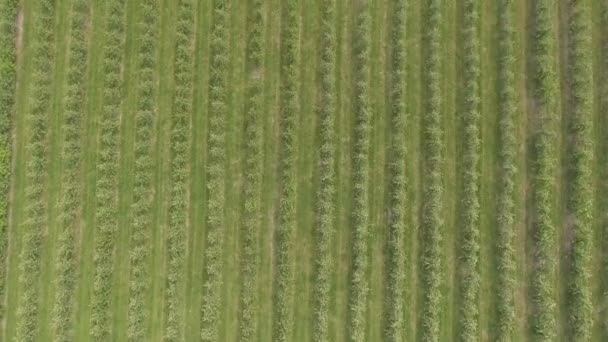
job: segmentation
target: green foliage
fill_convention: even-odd
[[[535,249],[535,256],[533,262],[531,296],[534,306],[531,317],[532,334],[537,341],[554,341],[556,327],[555,315],[556,297],[554,288],[555,280],[555,238],[554,205],[556,196],[555,191],[555,125],[556,118],[555,109],[555,98],[557,86],[554,57],[555,49],[555,33],[553,29],[553,11],[556,4],[551,0],[540,0],[535,3],[533,16],[535,21],[534,52],[534,71],[536,111],[533,120],[537,121],[533,136],[532,195],[532,221]]]
[[[247,30],[247,97],[245,119],[245,155],[244,168],[245,172],[244,187],[244,205],[241,225],[242,251],[240,263],[241,277],[241,289],[239,301],[239,341],[254,341],[258,340],[257,329],[258,307],[258,291],[259,243],[258,236],[261,220],[260,206],[262,186],[262,138],[263,120],[262,116],[263,104],[263,87],[264,39],[263,0],[251,0],[249,4],[248,12],[249,14]]]
[[[207,182],[208,199],[207,204],[207,238],[205,254],[205,279],[202,309],[202,316],[201,337],[203,341],[218,341],[219,339],[223,261],[222,255],[224,242],[224,221],[225,187],[224,181],[225,169],[225,119],[228,114],[227,93],[226,88],[229,63],[229,37],[230,31],[229,0],[214,0],[213,5],[213,19],[210,46],[211,50],[209,74],[209,120]]]
[[[33,51],[34,56],[33,65],[31,97],[32,102],[26,117],[29,131],[26,148],[29,159],[26,166],[25,213],[26,220],[20,228],[23,233],[22,249],[19,261],[20,271],[19,283],[20,293],[17,311],[18,319],[16,337],[17,341],[36,341],[38,332],[37,321],[40,310],[39,295],[39,284],[41,269],[42,237],[47,225],[47,206],[44,194],[47,178],[47,166],[46,145],[48,129],[48,120],[51,103],[51,92],[54,45],[53,38],[54,10],[54,1],[47,0],[38,2]]]
[[[403,315],[404,311],[405,267],[406,259],[404,250],[406,231],[406,159],[406,133],[407,115],[405,85],[406,79],[406,11],[407,5],[405,0],[393,0],[391,42],[393,47],[391,65],[392,70],[391,91],[390,95],[391,99],[391,133],[389,161],[389,214],[387,243],[386,306],[386,318],[385,335],[387,341],[399,342],[404,340],[404,326]]]
[[[515,317],[514,293],[515,289],[515,252],[514,247],[515,215],[515,177],[517,170],[515,159],[517,150],[515,119],[517,111],[515,84],[515,64],[513,36],[513,0],[501,0],[499,5],[498,28],[499,32],[498,53],[498,77],[497,82],[498,96],[499,148],[499,179],[497,216],[498,230],[498,270],[497,303],[497,316],[498,326],[496,332],[496,339],[501,342],[511,341]]]
[[[479,187],[480,135],[480,72],[481,68],[480,59],[479,32],[479,2],[475,0],[464,0],[463,5],[463,43],[464,93],[461,116],[462,128],[462,197],[460,205],[461,234],[459,274],[460,300],[459,327],[458,333],[460,341],[470,341],[478,339],[478,319],[479,315],[478,304],[480,280],[478,261],[479,257],[479,220],[480,210]]]
[[[166,310],[165,341],[184,341],[183,292],[185,283],[184,276],[185,269],[186,231],[188,222],[187,218],[188,208],[187,204],[188,192],[188,162],[190,147],[190,129],[189,122],[192,109],[192,93],[194,57],[194,17],[195,5],[192,0],[180,0],[178,10],[175,63],[175,93],[173,101],[173,111],[171,119],[171,185],[169,211],[169,222],[167,242],[167,273],[165,303]]]
[[[426,9],[426,20],[424,36],[425,80],[426,103],[424,104],[425,112],[422,119],[423,165],[423,190],[422,227],[423,231],[422,262],[422,279],[424,288],[422,302],[422,310],[420,336],[423,341],[428,342],[437,341],[439,337],[439,316],[441,296],[441,245],[443,225],[443,190],[442,171],[444,162],[442,149],[443,139],[441,100],[441,33],[440,29],[442,21],[441,14],[441,0],[430,0]]]
[[[141,32],[137,57],[137,64],[139,76],[137,86],[137,109],[135,117],[135,131],[134,154],[135,163],[134,174],[133,207],[133,217],[130,241],[130,257],[131,277],[129,287],[128,336],[131,341],[144,341],[146,325],[148,318],[149,306],[146,302],[146,296],[149,280],[147,265],[149,252],[150,230],[152,223],[152,208],[154,196],[152,181],[154,170],[152,151],[156,114],[157,110],[155,101],[157,93],[156,67],[158,36],[157,20],[159,13],[157,0],[147,0],[140,4],[142,16],[140,26]]]
[[[70,43],[68,58],[67,90],[63,128],[64,139],[62,152],[63,166],[62,170],[61,227],[59,234],[57,256],[55,262],[55,268],[57,284],[53,307],[53,332],[55,341],[69,341],[73,340],[74,304],[74,293],[76,285],[76,274],[77,270],[75,244],[75,237],[80,227],[79,223],[83,191],[82,186],[82,125],[86,91],[87,56],[86,27],[90,9],[86,0],[75,0],[72,4],[73,13],[71,18]]]
[[[105,341],[109,340],[111,325],[110,307],[113,266],[113,252],[116,232],[118,212],[118,181],[120,124],[123,83],[122,65],[124,57],[125,25],[125,3],[121,0],[114,0],[107,3],[107,18],[104,41],[103,60],[103,72],[104,78],[101,120],[100,124],[99,153],[97,167],[96,194],[96,228],[94,240],[94,279],[91,303],[91,326],[90,333],[93,341]]]
[[[358,9],[355,20],[354,45],[354,71],[355,90],[354,111],[355,118],[353,144],[353,171],[352,246],[352,259],[351,286],[349,300],[349,317],[350,321],[348,327],[351,341],[364,341],[366,320],[368,287],[369,287],[367,273],[369,265],[368,248],[369,224],[369,160],[371,107],[370,102],[370,57],[371,35],[371,15],[368,1],[363,1]]]
[[[318,341],[329,341],[329,319],[328,314],[329,310],[332,267],[332,259],[331,242],[335,224],[334,208],[335,204],[335,132],[334,125],[336,117],[335,84],[336,43],[335,22],[335,0],[326,0],[321,2],[320,25],[322,34],[319,41],[320,65],[319,71],[321,84],[319,96],[319,106],[320,128],[319,139],[320,145],[318,171],[319,169],[319,185],[317,192],[315,235],[316,247],[315,245],[313,321],[313,340]]]
[[[6,264],[8,244],[8,226],[9,194],[11,178],[12,139],[11,134],[12,122],[15,100],[16,76],[16,37],[17,29],[16,25],[18,0],[5,0],[0,2],[0,321],[4,319],[4,301],[6,274]]]
[[[572,226],[573,234],[571,261],[571,271],[568,300],[570,316],[571,341],[590,341],[593,319],[590,282],[590,264],[592,251],[593,193],[592,189],[593,129],[592,123],[593,105],[591,45],[591,34],[589,9],[586,1],[571,0],[570,5],[569,30],[570,36],[569,55],[571,59],[570,70],[570,89],[572,110],[568,127],[569,141],[569,174],[570,186],[567,206],[569,213],[574,221]]]

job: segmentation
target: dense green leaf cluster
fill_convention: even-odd
[[[421,340],[428,342],[437,341],[439,337],[439,317],[441,297],[441,245],[443,226],[443,187],[442,172],[444,164],[443,145],[441,75],[441,42],[442,0],[430,0],[427,5],[425,17],[426,21],[423,41],[426,61],[424,66],[426,99],[425,112],[422,119],[423,163],[423,200],[424,204],[422,210],[423,247],[422,254],[422,275],[424,290],[422,301],[421,333]]]
[[[90,18],[90,8],[87,0],[75,0],[72,4],[68,58],[67,85],[67,92],[65,96],[65,109],[63,120],[62,170],[61,225],[58,240],[58,249],[55,264],[57,286],[53,306],[53,333],[55,341],[72,341],[75,298],[74,293],[76,285],[77,271],[75,244],[77,235],[80,228],[80,216],[83,191],[82,176],[82,134],[86,92],[88,47],[86,37],[87,22]]]
[[[497,89],[498,93],[499,157],[498,204],[497,211],[498,239],[497,243],[498,261],[497,308],[497,322],[496,339],[501,342],[511,341],[515,317],[514,293],[515,289],[515,252],[514,248],[515,216],[515,178],[517,170],[516,164],[517,144],[515,120],[518,111],[515,87],[515,61],[513,17],[513,0],[501,0],[499,4],[498,29],[499,33],[498,50],[498,68]]]
[[[391,103],[390,114],[390,128],[389,177],[389,214],[387,242],[386,307],[386,322],[385,331],[386,341],[399,342],[404,341],[404,291],[406,283],[405,274],[406,257],[404,248],[407,228],[406,223],[406,211],[407,207],[406,190],[406,163],[407,155],[406,146],[407,116],[406,93],[406,12],[407,0],[394,0],[393,3],[391,23],[392,27],[390,39],[392,46],[391,72],[392,76],[390,94]]]
[[[335,67],[336,59],[335,0],[325,0],[321,3],[320,24],[321,36],[319,41],[320,65],[319,71],[320,81],[319,106],[318,111],[320,120],[319,127],[319,141],[320,145],[318,166],[319,174],[319,183],[317,191],[315,234],[315,249],[314,282],[313,337],[314,341],[329,341],[329,314],[332,262],[331,242],[335,226],[335,167],[335,135],[336,103],[335,98],[336,86]]]
[[[50,0],[38,2],[34,41],[32,42],[33,60],[31,99],[31,105],[26,115],[28,130],[26,152],[29,157],[25,173],[26,178],[24,223],[20,229],[23,233],[23,243],[20,258],[20,274],[19,281],[20,293],[17,311],[18,318],[16,340],[21,341],[36,341],[38,332],[37,323],[40,310],[39,295],[39,281],[41,270],[42,240],[47,224],[47,203],[44,195],[48,176],[47,144],[48,132],[48,121],[51,104],[51,90],[53,70],[54,36],[53,32],[54,22],[54,2]]]
[[[242,251],[240,263],[241,275],[241,289],[239,301],[239,341],[257,341],[258,292],[259,242],[259,234],[261,219],[260,207],[262,187],[262,164],[263,96],[264,33],[263,0],[250,0],[249,5],[246,66],[247,96],[245,114],[245,153],[244,168],[245,172],[244,187],[244,205],[241,225]]]
[[[462,130],[462,179],[460,211],[461,229],[459,275],[458,279],[460,288],[459,341],[471,341],[478,339],[478,319],[479,313],[478,304],[480,280],[478,261],[479,257],[479,222],[480,210],[479,187],[480,135],[480,53],[479,30],[479,0],[463,0],[463,63],[464,91],[461,116]]]
[[[138,77],[137,90],[137,107],[135,117],[134,167],[133,212],[130,241],[130,263],[131,275],[129,287],[128,336],[131,341],[140,341],[144,339],[149,312],[149,306],[146,302],[146,295],[149,283],[148,268],[148,262],[150,234],[152,223],[152,207],[154,199],[152,180],[154,173],[154,165],[152,153],[154,142],[154,133],[157,110],[156,104],[157,86],[157,78],[155,74],[157,65],[158,25],[159,7],[158,0],[145,0],[140,5],[141,13],[140,34],[137,58]]]
[[[194,57],[194,23],[195,3],[191,0],[180,0],[178,6],[175,48],[175,91],[171,121],[171,183],[169,209],[169,223],[167,235],[167,273],[165,299],[166,314],[165,333],[164,337],[168,341],[183,341],[185,328],[183,313],[184,303],[182,294],[185,286],[184,278],[188,205],[188,163],[190,148],[190,117],[192,110],[192,96]]]
[[[125,0],[113,0],[106,3],[106,25],[104,33],[103,66],[103,89],[102,108],[100,125],[99,152],[97,163],[96,198],[96,208],[95,217],[97,225],[94,238],[94,279],[91,303],[91,325],[90,334],[94,341],[108,341],[111,330],[111,315],[110,311],[115,238],[118,222],[118,179],[120,128],[123,82],[122,64],[124,57],[125,29]]]
[[[357,9],[355,22],[353,47],[354,51],[353,72],[355,92],[354,97],[354,130],[352,163],[353,161],[353,197],[352,220],[352,259],[351,286],[349,300],[349,332],[351,341],[365,341],[365,334],[368,292],[369,292],[368,275],[369,258],[368,254],[369,222],[369,160],[371,115],[370,94],[370,77],[371,20],[370,5],[368,1],[362,1]]]
[[[11,131],[13,114],[15,102],[16,78],[16,58],[17,12],[18,0],[2,0],[0,4],[0,320],[4,319],[4,303],[6,264],[8,244],[8,221],[9,195],[11,171],[12,145]]]
[[[214,0],[213,5],[213,20],[210,41],[211,52],[209,74],[209,104],[207,172],[207,235],[205,253],[205,278],[202,308],[202,316],[201,337],[203,341],[219,341],[219,337],[222,283],[224,233],[225,179],[225,122],[228,115],[227,91],[226,87],[230,60],[229,55],[230,15],[230,0]]]

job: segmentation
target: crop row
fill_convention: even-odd
[[[422,209],[423,248],[422,255],[423,285],[425,289],[422,300],[421,337],[422,341],[437,341],[439,337],[439,318],[441,295],[441,245],[443,225],[443,207],[442,203],[443,197],[442,171],[443,163],[442,143],[443,139],[441,103],[441,45],[441,0],[429,0],[426,15],[427,22],[424,39],[424,45],[426,62],[424,68],[425,72],[426,92],[425,114],[422,121],[423,127],[422,137],[423,145],[423,159],[424,167],[423,184],[424,190],[423,199],[424,205]]]
[[[165,306],[167,311],[166,316],[165,337],[166,341],[176,341],[183,340],[184,332],[183,302],[182,291],[184,287],[184,273],[186,241],[188,199],[188,159],[190,148],[190,135],[189,122],[192,109],[192,96],[194,57],[194,18],[195,6],[192,0],[179,0],[175,51],[175,92],[171,122],[171,186],[169,210],[169,224],[167,236],[167,276]]]
[[[335,92],[336,88],[335,83],[336,40],[335,25],[335,0],[326,0],[321,2],[321,29],[322,34],[319,43],[319,51],[321,55],[319,74],[321,83],[319,111],[320,121],[319,133],[320,145],[318,171],[319,169],[319,186],[317,193],[315,241],[316,239],[315,253],[314,280],[313,339],[317,341],[329,341],[328,329],[329,322],[328,311],[329,313],[332,263],[331,258],[331,241],[333,234],[335,221],[334,210],[335,182],[335,131],[334,126],[336,115]]]
[[[293,251],[296,222],[296,198],[297,178],[296,161],[298,149],[296,132],[299,107],[298,93],[299,89],[298,74],[299,50],[299,20],[297,0],[285,0],[283,4],[281,26],[281,47],[280,114],[280,160],[279,164],[280,184],[279,223],[277,230],[277,246],[276,251],[277,269],[275,281],[274,316],[273,320],[274,340],[279,341],[288,341],[292,339],[293,316],[294,308],[294,278]]]
[[[62,154],[63,165],[62,169],[61,228],[59,235],[57,256],[55,262],[55,269],[57,282],[53,308],[53,321],[54,339],[58,341],[68,341],[72,339],[72,332],[74,297],[76,274],[75,238],[79,227],[82,197],[82,134],[81,134],[86,92],[87,53],[86,28],[90,9],[86,0],[76,0],[72,3],[73,9],[71,18],[70,41],[68,60],[67,89],[63,128],[64,139]]]
[[[535,3],[534,14],[535,22],[534,49],[533,53],[534,63],[535,94],[537,102],[537,111],[533,119],[538,123],[535,128],[533,146],[532,195],[532,210],[535,253],[534,267],[532,274],[531,294],[534,305],[534,314],[531,318],[532,332],[536,339],[549,341],[554,339],[556,329],[555,314],[556,301],[554,288],[555,276],[555,224],[553,219],[555,195],[554,185],[555,181],[554,171],[555,165],[555,135],[554,131],[556,83],[554,54],[555,42],[555,34],[552,27],[554,2],[549,0],[540,0]]]
[[[223,260],[222,255],[224,240],[224,221],[225,187],[224,181],[225,169],[225,121],[228,114],[227,101],[228,92],[226,88],[229,64],[229,41],[230,29],[229,0],[214,0],[213,5],[213,20],[210,45],[211,50],[209,75],[209,119],[207,184],[207,235],[205,255],[205,279],[202,309],[202,316],[201,337],[203,341],[219,341],[219,334],[221,301]]]
[[[588,341],[591,336],[592,323],[593,325],[590,280],[590,263],[592,251],[592,227],[593,193],[592,189],[593,131],[592,123],[593,105],[592,77],[590,12],[587,3],[583,1],[571,1],[570,6],[569,28],[570,38],[570,46],[569,51],[571,62],[570,76],[571,80],[570,87],[572,113],[568,128],[570,151],[569,155],[570,171],[570,188],[567,205],[570,213],[574,218],[573,230],[574,238],[572,247],[571,266],[571,277],[568,291],[570,325],[572,334],[571,341]]]
[[[261,219],[260,214],[262,163],[262,146],[263,74],[264,52],[263,48],[264,40],[263,0],[251,0],[249,4],[248,12],[247,61],[247,103],[245,111],[245,154],[244,205],[241,225],[242,233],[242,241],[240,266],[241,272],[241,286],[239,302],[239,341],[254,341],[258,338],[257,333],[258,299],[258,275],[259,257],[258,237]]]
[[[461,225],[461,232],[459,282],[460,292],[459,339],[463,341],[475,340],[478,336],[478,302],[480,278],[478,266],[479,252],[479,213],[480,209],[479,194],[480,127],[480,57],[479,34],[479,2],[475,0],[464,0],[463,5],[464,18],[463,39],[463,56],[464,97],[462,107],[462,174]]]
[[[25,214],[26,220],[20,230],[23,234],[23,245],[20,258],[20,274],[19,281],[20,293],[17,311],[18,318],[16,339],[20,341],[34,341],[37,337],[37,320],[40,309],[39,296],[39,281],[41,269],[41,252],[43,234],[45,230],[47,209],[44,195],[47,176],[47,167],[46,144],[48,129],[48,119],[51,102],[51,91],[54,44],[53,40],[54,6],[53,1],[40,1],[37,10],[36,25],[33,49],[34,56],[33,63],[31,107],[26,117],[29,131],[28,139],[26,148],[29,158],[26,169]]]
[[[515,315],[514,297],[515,283],[514,237],[515,203],[515,177],[517,170],[515,162],[517,148],[516,137],[515,117],[517,112],[515,85],[515,53],[513,39],[513,0],[501,0],[499,5],[498,28],[499,32],[498,51],[498,77],[497,81],[498,95],[499,149],[499,178],[497,218],[498,230],[498,275],[497,298],[497,318],[498,324],[496,332],[497,340],[501,342],[511,341]]]
[[[103,92],[100,128],[99,153],[97,165],[96,198],[96,229],[94,239],[94,276],[93,291],[91,301],[91,323],[90,334],[94,341],[105,341],[109,339],[111,319],[110,310],[113,267],[113,253],[117,223],[118,209],[118,170],[119,162],[118,143],[119,143],[123,80],[122,67],[124,56],[125,28],[125,3],[121,0],[115,0],[107,3],[107,19],[104,40],[103,63]]]
[[[390,202],[389,213],[387,247],[388,256],[387,263],[386,322],[386,340],[394,342],[403,341],[404,322],[403,318],[404,310],[405,268],[405,262],[406,211],[407,206],[406,195],[406,130],[407,121],[406,94],[405,84],[406,80],[406,0],[394,0],[392,11],[392,28],[391,35],[392,49],[391,72],[392,76],[391,85],[391,110],[390,114],[391,134],[389,161]]]
[[[149,281],[147,264],[149,252],[149,237],[152,221],[152,206],[154,198],[152,180],[154,173],[154,166],[152,152],[154,137],[155,120],[157,111],[155,99],[157,92],[157,81],[155,75],[157,48],[158,41],[157,32],[157,18],[159,14],[157,0],[148,0],[141,3],[141,34],[139,43],[137,59],[139,76],[137,86],[137,106],[135,118],[135,135],[134,152],[135,166],[134,170],[133,219],[131,228],[130,247],[130,259],[131,275],[129,287],[128,335],[130,340],[139,341],[144,338],[149,308],[146,302],[146,295]]]
[[[350,313],[349,332],[351,341],[365,341],[365,334],[368,287],[368,268],[369,264],[368,249],[369,221],[369,159],[371,111],[370,100],[370,57],[371,35],[371,20],[370,5],[368,1],[363,1],[358,9],[355,20],[354,53],[354,72],[355,91],[354,112],[355,118],[353,144],[353,169],[352,248],[352,259],[351,286],[348,306]]]
[[[6,264],[8,241],[8,213],[10,181],[12,151],[11,150],[12,141],[11,136],[12,118],[15,101],[16,75],[16,37],[17,29],[16,25],[18,0],[7,0],[0,2],[0,320],[4,319],[4,303]]]

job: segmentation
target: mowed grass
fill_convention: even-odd
[[[607,202],[605,198],[608,146],[607,130],[608,6],[604,1],[501,0],[494,2],[475,0],[242,0],[0,0],[0,341],[571,341],[608,341]]]

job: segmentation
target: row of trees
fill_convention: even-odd
[[[294,310],[294,237],[296,225],[297,155],[298,151],[297,136],[297,127],[299,108],[299,100],[298,96],[299,88],[299,43],[300,27],[298,5],[298,0],[287,0],[282,2],[280,66],[281,70],[280,89],[280,147],[279,176],[280,188],[279,221],[277,229],[276,267],[273,327],[274,340],[279,341],[288,341],[292,339],[293,316]]]
[[[230,60],[229,54],[230,19],[229,0],[214,0],[213,5],[213,20],[210,39],[209,97],[208,139],[207,172],[207,237],[205,247],[205,279],[202,306],[202,316],[201,337],[203,341],[219,341],[219,336],[222,284],[224,232],[225,180],[225,123],[228,112],[228,103],[227,79]]]
[[[124,58],[125,28],[125,2],[121,0],[113,0],[106,3],[106,26],[104,37],[103,64],[103,89],[102,108],[100,125],[99,152],[97,163],[96,198],[96,229],[94,239],[94,279],[91,303],[91,324],[90,333],[93,341],[106,341],[110,338],[111,326],[111,317],[110,313],[114,250],[116,230],[118,222],[118,179],[120,128],[120,120],[122,113],[123,80],[122,65]]]
[[[185,256],[188,220],[187,221],[189,192],[188,181],[188,164],[190,149],[190,116],[192,109],[194,56],[194,27],[196,6],[192,0],[179,0],[177,16],[177,28],[175,44],[175,91],[171,121],[171,181],[169,211],[169,223],[167,235],[167,277],[165,297],[166,316],[165,331],[165,340],[170,341],[181,341],[184,337],[184,319],[183,312],[184,304],[182,295],[185,288]]]
[[[515,223],[515,194],[517,141],[516,116],[518,111],[515,84],[515,60],[513,14],[513,0],[501,0],[499,4],[498,27],[498,68],[497,89],[498,93],[499,155],[498,205],[497,210],[498,238],[497,246],[498,260],[497,310],[497,324],[496,336],[498,341],[503,342],[511,341],[515,317],[515,305],[514,301],[515,281],[514,239]]]
[[[244,203],[241,227],[241,235],[242,241],[240,267],[241,271],[241,284],[239,303],[239,341],[254,341],[258,339],[257,330],[258,308],[258,293],[259,241],[259,233],[261,221],[260,203],[261,201],[263,156],[262,152],[263,110],[263,92],[264,36],[263,0],[249,0],[248,17],[247,54],[246,58],[247,92],[245,115],[245,153],[244,168],[245,172],[244,187]]]
[[[320,146],[318,167],[319,173],[319,182],[317,193],[315,235],[315,254],[314,277],[313,340],[318,341],[329,341],[329,313],[332,266],[332,257],[331,244],[335,222],[335,180],[336,176],[335,163],[335,134],[336,104],[335,96],[336,86],[336,57],[335,0],[323,0],[320,5],[320,29],[322,33],[319,41],[320,65],[319,75],[320,79],[319,108],[319,142]]]
[[[0,4],[0,320],[4,319],[4,299],[6,275],[6,264],[8,244],[8,224],[9,194],[11,179],[12,141],[11,137],[12,119],[15,103],[16,71],[17,8],[19,0],[2,0]]]
[[[407,9],[406,0],[394,0],[392,4],[391,31],[390,41],[392,46],[390,100],[391,98],[390,121],[389,186],[389,215],[387,241],[386,294],[386,341],[399,342],[404,341],[404,291],[406,282],[405,275],[406,257],[405,253],[406,219],[407,200],[406,195],[406,161],[407,157],[406,144],[407,118],[406,93],[406,23]]]
[[[370,100],[370,77],[371,17],[369,1],[362,1],[356,8],[356,14],[353,40],[354,57],[353,63],[354,71],[354,130],[352,163],[353,161],[353,196],[352,221],[352,260],[351,281],[349,299],[349,332],[351,341],[365,341],[365,333],[368,291],[368,274],[369,258],[368,253],[369,221],[369,156],[371,109]]]
[[[568,299],[569,304],[571,335],[571,341],[589,341],[593,324],[590,281],[590,264],[592,249],[593,200],[592,179],[593,145],[593,105],[591,40],[592,36],[590,10],[586,1],[570,1],[569,27],[570,82],[571,115],[568,126],[569,166],[569,180],[570,187],[567,205],[569,213],[573,216],[574,220],[572,228],[574,238],[572,242],[569,293]]]
[[[20,273],[19,282],[20,292],[17,313],[18,319],[16,340],[21,341],[36,341],[38,329],[37,323],[40,310],[39,295],[39,285],[41,269],[42,239],[47,223],[47,203],[44,195],[48,177],[47,147],[48,125],[48,119],[51,106],[51,90],[53,70],[54,50],[54,0],[38,1],[36,23],[32,45],[33,59],[31,98],[30,106],[26,116],[28,131],[26,150],[29,157],[25,173],[26,180],[25,199],[25,221],[20,229],[23,235],[23,243],[20,258]]]
[[[154,165],[152,151],[154,143],[154,133],[157,109],[156,101],[157,89],[157,79],[156,75],[158,35],[157,20],[159,13],[157,0],[148,0],[140,3],[141,13],[141,32],[138,49],[137,60],[137,66],[139,74],[137,85],[137,107],[135,117],[135,131],[134,154],[135,163],[134,174],[133,205],[133,217],[130,240],[130,260],[131,274],[129,288],[128,334],[130,340],[139,341],[144,339],[149,308],[146,297],[149,281],[148,258],[150,246],[150,228],[152,224],[152,208],[154,197],[152,181],[154,174]]]
[[[556,330],[555,311],[556,304],[555,283],[555,235],[554,208],[556,195],[555,190],[555,173],[556,157],[555,139],[556,105],[555,100],[557,85],[554,56],[555,52],[555,33],[553,27],[554,0],[540,0],[535,3],[533,14],[535,31],[533,40],[534,90],[536,105],[536,111],[533,115],[534,124],[533,142],[532,187],[532,211],[535,252],[535,256],[533,261],[531,297],[534,306],[531,321],[533,334],[537,340],[550,341],[554,339]]]
[[[62,171],[61,226],[59,234],[55,270],[57,284],[53,308],[53,336],[56,341],[70,341],[72,337],[72,327],[74,319],[74,313],[77,264],[75,248],[76,236],[80,228],[80,215],[82,208],[83,182],[82,173],[82,134],[86,92],[88,49],[86,35],[86,26],[89,19],[90,9],[88,2],[84,0],[75,0],[72,4],[68,58],[67,87],[67,92],[65,96],[65,110],[63,120]]]
[[[441,33],[442,15],[441,0],[430,0],[427,5],[425,17],[426,21],[424,33],[424,57],[426,61],[424,66],[426,103],[424,104],[425,112],[422,119],[423,165],[423,200],[424,204],[422,210],[423,247],[422,254],[422,284],[424,288],[422,302],[422,311],[420,337],[424,341],[437,341],[439,337],[439,317],[441,297],[441,245],[443,226],[443,187],[442,172],[444,164],[443,159],[443,145],[441,77]]]
[[[458,334],[460,340],[465,341],[477,340],[478,336],[478,303],[480,280],[478,261],[479,257],[479,222],[480,210],[479,187],[480,133],[480,54],[479,31],[479,2],[475,0],[464,0],[463,5],[463,66],[464,88],[461,123],[462,123],[462,178],[460,211],[461,229],[460,260],[458,274],[460,303],[459,326]]]

